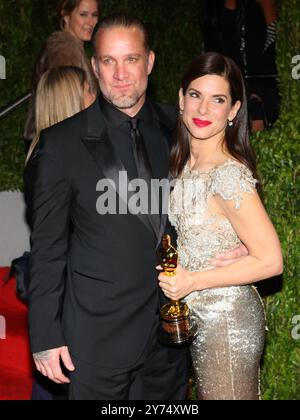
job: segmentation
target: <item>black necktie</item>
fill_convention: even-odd
[[[130,120],[130,131],[133,142],[133,151],[135,163],[137,168],[138,178],[144,179],[150,186],[151,184],[152,172],[147,152],[144,141],[138,128],[139,123],[139,119],[135,118]]]
[[[151,205],[150,207],[151,199],[151,180],[153,177],[148,155],[143,138],[138,127],[139,123],[139,118],[133,118],[129,121],[130,123],[130,133],[132,138],[134,159],[136,164],[138,178],[142,179],[146,181],[148,185],[148,212],[147,212],[154,230],[158,235],[160,226],[160,214],[151,214]]]

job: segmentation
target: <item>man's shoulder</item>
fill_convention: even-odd
[[[168,104],[164,104],[156,102],[152,102],[152,105],[160,121],[166,125],[169,129],[173,129],[175,126],[177,115],[177,109],[175,106]]]
[[[97,100],[91,105],[91,106],[60,122],[42,131],[41,136],[48,138],[52,141],[68,142],[68,139],[73,139],[73,141],[82,137],[86,136],[90,128],[91,122],[93,121],[92,127],[96,119],[97,129],[101,129],[103,125],[101,114]]]
[[[164,112],[171,117],[176,117],[176,106],[169,104],[157,102],[152,103],[157,107],[161,109],[162,112]]]
[[[86,110],[84,110],[58,123],[51,126],[42,131],[41,135],[53,140],[54,141],[57,137],[61,140],[66,138],[71,135],[76,137],[80,136],[81,132],[84,131],[86,125],[85,122],[87,118],[86,114]]]

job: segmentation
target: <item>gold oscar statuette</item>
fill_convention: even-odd
[[[160,312],[161,318],[161,325],[159,333],[159,339],[163,344],[172,345],[178,345],[191,342],[195,337],[197,333],[197,325],[191,320],[189,308],[186,303],[178,300],[176,301],[171,301],[163,306],[162,307]],[[176,270],[178,258],[178,254],[175,248],[171,244],[171,237],[167,234],[163,236],[161,243],[161,248],[159,252],[160,260],[160,264],[163,269],[163,274],[170,277],[174,276],[176,274]]]

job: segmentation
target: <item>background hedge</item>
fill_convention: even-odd
[[[264,182],[266,206],[279,234],[282,243],[285,262],[282,291],[271,297],[266,298],[266,305],[269,330],[262,372],[262,391],[264,399],[275,400],[300,399],[300,339],[292,339],[293,318],[300,313],[300,178],[300,81],[292,79],[292,57],[300,53],[300,0],[281,0],[278,33],[278,65],[282,105],[280,117],[273,129],[255,136],[253,140],[258,156],[260,171]],[[157,54],[156,69],[151,77],[150,92],[151,96],[165,102],[175,103],[182,69],[189,60],[201,52],[201,32],[198,24],[199,10],[199,0],[104,0],[103,15],[117,10],[129,11],[141,17],[153,31],[153,47]],[[52,0],[0,0],[0,52],[7,60],[7,80],[0,80],[0,108],[28,91],[35,58],[46,36],[58,27]],[[24,148],[22,140],[22,133],[26,111],[26,106],[0,123],[0,190],[22,189],[22,173],[24,158]]]
[[[300,0],[282,0],[280,6],[280,16],[277,40],[277,63],[282,101],[280,117],[273,129],[257,136],[254,142],[259,161],[259,169],[264,181],[265,197],[265,204],[279,234],[283,248],[285,267],[282,292],[266,299],[268,327],[267,344],[262,373],[262,380],[263,398],[268,399],[300,399],[300,337],[296,340],[292,338],[293,318],[300,314],[300,79],[296,80],[291,77],[294,65],[291,58],[300,54]]]

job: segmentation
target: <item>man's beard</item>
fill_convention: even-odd
[[[107,98],[113,105],[119,109],[128,109],[133,107],[137,104],[139,100],[141,95],[136,91],[129,95],[114,95],[110,93]]]

